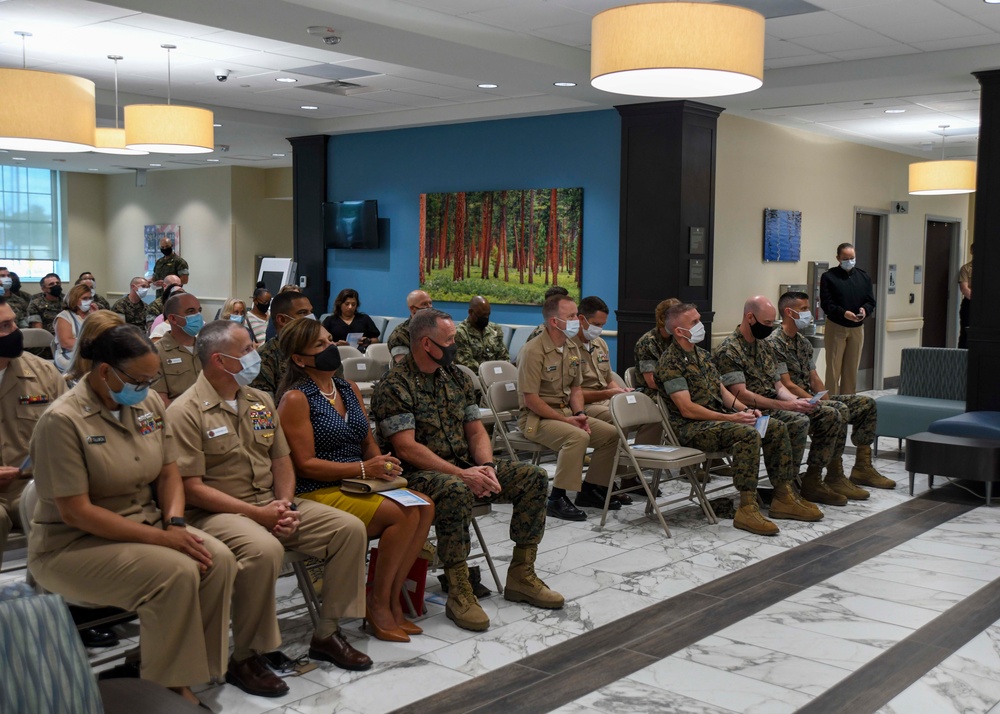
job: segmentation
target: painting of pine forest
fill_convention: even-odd
[[[552,285],[564,286],[575,300],[581,296],[582,236],[582,188],[540,189],[422,194],[420,198],[419,285],[436,301],[466,302],[476,295],[483,295],[496,304],[542,304],[545,291]]]

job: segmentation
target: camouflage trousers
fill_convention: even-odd
[[[544,470],[528,463],[497,460],[496,473],[502,492],[479,500],[459,477],[430,470],[407,472],[408,488],[426,495],[435,503],[435,529],[437,537],[437,554],[443,565],[449,567],[466,561],[471,547],[470,526],[473,504],[478,501],[494,503],[512,503],[514,507],[509,530],[511,540],[518,546],[537,545],[543,537],[546,517],[545,508],[548,491],[548,477]]]
[[[771,417],[768,427],[768,433],[779,423],[783,426],[789,442],[790,452],[790,466],[794,477],[802,463],[810,427],[810,420],[807,415],[783,410],[760,410],[765,414]],[[768,475],[774,479],[770,466],[768,466]]]
[[[772,483],[792,481],[796,471],[792,468],[791,449],[784,425],[779,422],[771,422],[763,440],[752,425],[719,421],[686,421],[682,423],[674,423],[674,428],[681,444],[707,452],[730,452],[733,458],[734,486],[739,491],[755,491],[757,487],[761,447],[763,446],[766,467]]]
[[[809,419],[809,428],[810,446],[808,458],[808,466],[822,469],[827,466],[832,457],[841,455],[843,450],[842,431],[846,437],[846,421],[843,420],[839,408],[828,402],[820,402],[816,409],[807,415]]]
[[[877,412],[875,400],[870,397],[862,395],[836,395],[823,404],[834,407],[840,415],[841,425],[834,453],[838,457],[842,455],[846,442],[848,424],[852,425],[852,443],[856,446],[870,446],[874,443],[877,420]]]

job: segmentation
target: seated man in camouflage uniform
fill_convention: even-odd
[[[14,293],[14,278],[7,267],[0,266],[0,295],[6,299],[8,306],[12,309],[15,314],[15,320],[18,327],[27,327],[27,316],[28,300]]]
[[[877,417],[875,400],[865,395],[826,395],[822,403],[836,409],[840,415],[841,425],[832,456],[828,464],[825,482],[831,489],[853,500],[869,499],[869,493],[858,485],[890,489],[895,488],[896,482],[881,475],[874,467],[871,460]],[[808,295],[800,292],[788,292],[781,296],[778,307],[782,318],[781,329],[774,331],[769,340],[777,361],[782,383],[788,391],[799,397],[809,398],[825,389],[823,381],[819,377],[813,357],[813,345],[798,332],[812,324]],[[848,423],[852,426],[852,441],[856,448],[855,462],[849,481],[844,475],[842,457],[846,443]]]
[[[311,300],[304,294],[289,291],[277,294],[270,303],[270,312],[278,333],[258,349],[261,359],[260,372],[250,385],[252,388],[264,391],[274,397],[278,386],[287,368],[287,358],[281,351],[279,344],[279,337],[282,329],[293,320],[300,318],[316,319],[312,309]],[[339,370],[338,377],[343,373]]]
[[[411,316],[393,330],[386,343],[395,364],[400,362],[410,350],[410,342],[409,327],[412,317],[420,310],[433,308],[433,301],[427,293],[419,289],[410,292],[407,296],[407,305]]]
[[[438,557],[444,566],[449,585],[446,613],[459,627],[476,631],[488,629],[490,622],[472,591],[466,562],[470,549],[469,527],[475,500],[514,504],[509,533],[515,545],[504,591],[505,599],[557,610],[565,604],[562,596],[548,588],[536,575],[533,567],[538,545],[544,535],[547,476],[543,469],[529,464],[500,460],[494,462],[490,441],[481,422],[471,380],[453,364],[455,325],[446,313],[431,309],[418,311],[410,321],[411,350],[376,387],[372,401],[372,412],[378,424],[378,433],[402,462],[409,487],[434,499]]]
[[[490,323],[491,307],[486,297],[476,296],[469,303],[468,318],[457,325],[456,339],[457,351],[455,362],[463,365],[477,373],[480,363],[488,361],[510,361],[509,353],[505,343],[502,329],[495,323]]]
[[[672,340],[658,362],[655,377],[661,399],[667,408],[671,425],[682,444],[708,452],[728,451],[732,454],[734,487],[740,492],[741,502],[734,519],[734,527],[761,535],[775,535],[779,530],[776,525],[762,516],[758,507],[756,494],[761,446],[774,493],[768,515],[774,519],[819,520],[824,516],[815,505],[799,498],[792,485],[795,475],[791,445],[784,425],[777,421],[770,424],[762,440],[754,425],[761,413],[728,394],[709,352],[697,346],[706,335],[696,306],[690,304],[677,304],[667,311],[665,324]]]
[[[822,470],[830,461],[840,428],[839,414],[831,407],[816,405],[791,393],[782,385],[774,356],[767,338],[773,331],[777,313],[771,301],[763,296],[755,296],[745,302],[742,322],[715,352],[715,361],[722,375],[722,381],[732,395],[745,404],[758,408],[770,417],[769,429],[781,422],[787,431],[792,447],[793,466],[797,472],[802,462],[808,433],[812,436],[807,472],[802,478],[802,497],[828,505],[845,506],[847,498],[831,490],[822,480]]]
[[[54,319],[64,309],[63,302],[64,296],[60,277],[54,273],[48,273],[39,282],[42,291],[30,300],[27,311],[28,327],[44,329],[54,334]]]
[[[127,324],[132,324],[143,330],[147,330],[147,315],[150,322],[154,316],[149,311],[149,303],[153,302],[152,295],[149,291],[149,283],[144,277],[134,277],[130,282],[130,288],[128,293],[114,303],[111,309],[122,316]]]

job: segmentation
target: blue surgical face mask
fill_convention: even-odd
[[[850,272],[855,267],[856,263],[856,259],[851,259],[847,260],[840,260],[840,267],[844,270]]]
[[[185,323],[181,328],[188,336],[196,337],[204,325],[204,317],[200,313],[186,316]]]
[[[118,404],[124,406],[133,406],[143,401],[148,395],[149,387],[147,386],[140,389],[137,385],[127,383],[118,372],[112,366],[111,369],[123,384],[122,390],[117,392],[109,388],[111,398]]]
[[[808,310],[803,312],[796,312],[797,316],[794,320],[797,329],[803,330],[809,327],[813,321],[812,313]]]
[[[242,323],[244,319],[244,316],[242,315],[235,314],[231,314],[229,318],[232,322]]]
[[[259,354],[255,349],[250,352],[238,358],[230,355],[223,355],[238,360],[243,368],[239,371],[234,373],[226,370],[240,386],[248,386],[258,375],[260,371],[261,359]]]

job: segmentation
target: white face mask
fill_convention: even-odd
[[[705,337],[706,331],[703,324],[700,320],[688,330],[690,336],[686,339],[692,344],[697,344],[703,341]]]
[[[569,320],[562,320],[566,323],[566,327],[562,330],[565,336],[571,339],[578,334],[580,327],[580,323],[578,319],[571,319]]]
[[[856,259],[852,259],[848,260],[840,260],[840,267],[844,270],[850,272],[854,268],[856,263]]]
[[[141,298],[145,297],[148,292],[148,287],[136,287],[136,293],[137,297]]]
[[[79,304],[80,310],[84,312],[89,312],[92,305],[92,300],[81,300]]]
[[[12,286],[12,278],[8,277],[0,277],[0,285],[6,290],[10,290]]]
[[[602,333],[603,329],[601,326],[590,324],[583,332],[583,333],[587,341],[592,341],[600,337]]]
[[[806,311],[804,312],[798,312],[797,317],[794,321],[797,329],[802,330],[810,326],[813,322],[812,312]]]

